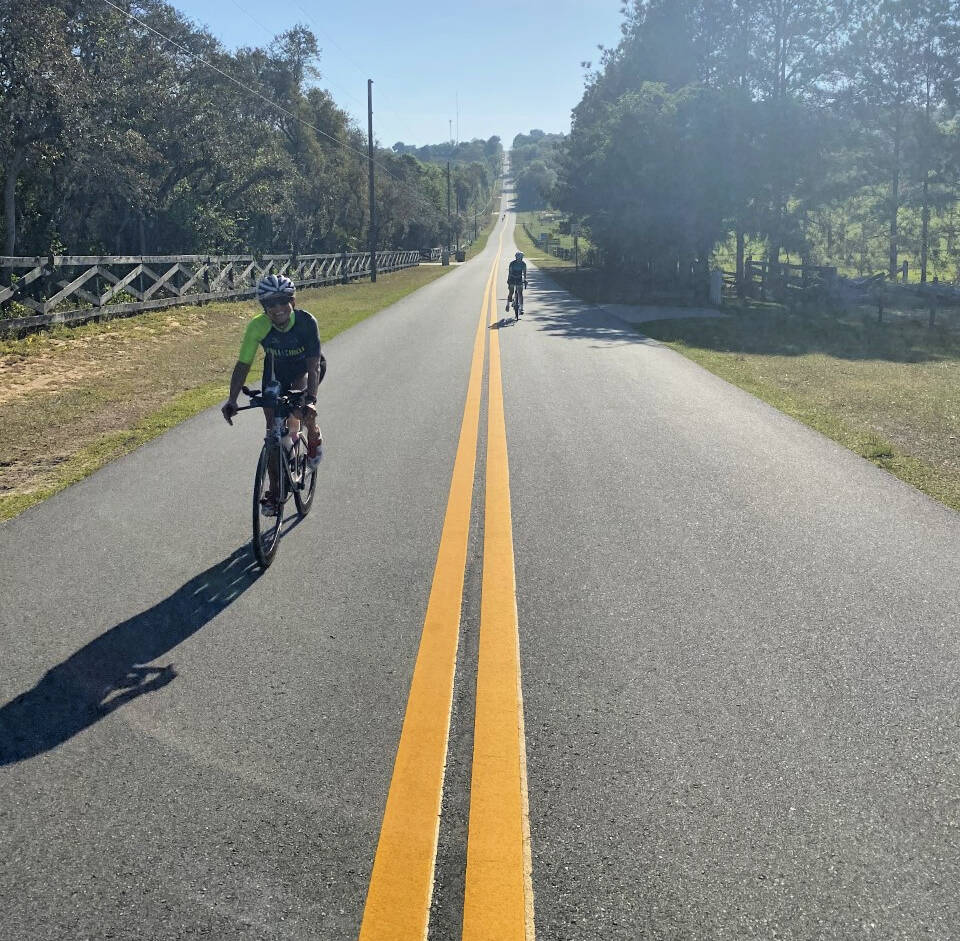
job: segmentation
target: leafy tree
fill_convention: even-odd
[[[886,174],[889,188],[886,209],[888,221],[888,273],[893,279],[899,267],[899,216],[903,201],[904,176],[909,160],[918,161],[924,190],[923,207],[925,233],[929,219],[929,177],[936,141],[932,123],[939,95],[952,93],[957,80],[955,60],[957,49],[952,31],[951,6],[947,0],[880,0],[866,5],[851,44],[851,86],[854,96],[854,112],[870,132],[877,169]],[[919,125],[919,134],[910,133]]]
[[[647,189],[636,168],[658,180],[663,199],[675,200],[679,215],[690,212],[686,194],[695,194],[704,210],[695,216],[707,239],[720,208],[735,238],[738,276],[742,274],[746,240],[762,239],[770,259],[779,260],[782,251],[829,260],[839,256],[861,267],[871,264],[879,223],[887,226],[887,268],[895,275],[901,242],[906,238],[919,256],[923,280],[932,254],[942,266],[941,239],[957,251],[955,211],[960,163],[956,117],[960,96],[960,10],[954,0],[634,0],[626,5],[622,39],[615,49],[604,50],[599,69],[589,74],[560,166],[556,197],[561,207],[594,219],[601,237],[610,242],[607,258],[639,263],[618,244],[654,250],[653,230],[671,251],[678,248],[676,225],[643,195],[644,215],[634,203]],[[681,150],[672,169],[664,156],[670,147],[681,147],[680,126],[713,154],[715,166],[687,161]],[[714,125],[692,103],[710,100],[724,119]],[[726,190],[722,198],[714,198],[698,174]],[[631,136],[624,122],[628,113],[645,131]],[[619,204],[637,209],[633,216],[617,210]],[[617,225],[600,220],[605,211]]]
[[[0,124],[4,129],[0,142],[4,176],[4,190],[5,254],[13,255],[17,242],[17,193],[23,171],[31,164],[46,172],[61,157],[64,138],[77,119],[82,102],[77,64],[67,43],[67,13],[59,3],[43,3],[38,0],[0,0]]]
[[[539,129],[534,129],[527,135],[519,134],[514,137],[511,152],[511,169],[514,177],[518,206],[527,209],[540,209],[549,204],[558,181],[564,150],[565,134],[549,134]]]
[[[617,267],[633,271],[646,270],[654,281],[705,264],[712,246],[723,236],[734,205],[735,190],[732,185],[736,168],[713,146],[737,104],[735,98],[702,86],[689,86],[673,93],[662,84],[644,83],[637,91],[620,96],[582,138],[576,128],[570,140],[578,174],[568,177],[560,203],[588,223],[593,238]]]
[[[232,53],[161,0],[138,0],[128,6],[132,16],[92,0],[0,0],[0,164],[4,197],[1,219],[6,251],[34,254],[65,250],[72,253],[333,251],[366,243],[369,224],[365,134],[318,84],[321,63],[315,36],[302,25],[286,31],[261,48],[245,48]],[[439,244],[445,229],[445,182],[442,167],[378,148],[377,197],[381,205],[378,244],[405,248]],[[499,137],[421,149],[434,157],[439,149],[453,150],[458,195],[463,204],[487,200],[503,159]]]

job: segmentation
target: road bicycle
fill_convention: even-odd
[[[523,302],[523,296],[524,286],[517,284],[514,290],[514,294],[512,304],[514,310],[515,318],[518,321],[522,312]]]
[[[301,408],[303,391],[292,390],[281,395],[279,383],[269,383],[264,390],[241,388],[251,402],[237,411],[259,408],[273,409],[272,426],[265,437],[258,461],[253,491],[252,520],[254,554],[263,569],[269,567],[277,552],[284,519],[284,508],[292,495],[300,520],[307,516],[313,502],[317,479],[316,467],[309,466],[307,453],[308,443],[302,423],[295,436],[289,433],[288,419]]]

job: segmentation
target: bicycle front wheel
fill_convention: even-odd
[[[298,483],[294,489],[294,497],[297,510],[301,519],[307,515],[312,505],[317,481],[317,468],[308,466],[307,457],[307,443],[302,433],[295,452],[295,465]]]
[[[258,463],[254,485],[252,513],[254,554],[263,569],[270,567],[278,548],[283,518],[283,492],[271,492],[271,474],[276,482],[277,491],[282,491],[284,485],[283,470],[280,463],[282,456],[280,447],[269,448],[265,445],[262,449]],[[271,510],[276,515],[270,515]]]

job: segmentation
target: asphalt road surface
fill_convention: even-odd
[[[249,494],[262,427],[254,412],[230,429],[212,409],[0,528],[0,937],[12,939],[422,939],[589,941],[596,939],[960,939],[960,551],[960,516],[595,308],[580,304],[533,269],[522,320],[504,315],[506,262],[514,251],[510,213],[478,258],[326,344],[329,368],[319,401],[327,451],[311,516],[287,530],[274,566],[261,575],[249,551]]]

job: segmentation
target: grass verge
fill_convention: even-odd
[[[551,243],[567,249],[573,250],[575,246],[575,240],[572,234],[561,233],[563,214],[552,211],[543,212],[535,211],[520,211],[518,215],[518,224],[527,226],[531,232],[538,234],[549,233],[551,237]],[[580,252],[585,253],[592,248],[592,244],[586,236],[580,235],[577,241]]]
[[[644,334],[660,340],[707,369],[811,427],[955,510],[960,510],[960,339],[947,329],[932,329],[915,322],[880,324],[861,318],[745,307],[732,310],[728,320],[696,318],[645,323],[640,329]]]
[[[530,214],[520,212],[514,232],[514,238],[519,249],[540,269],[553,273],[556,269],[574,269],[574,262],[560,259],[546,253],[539,248],[528,235],[523,224],[524,218]]]
[[[171,309],[136,317],[34,334],[20,340],[0,341],[0,520],[7,520],[224,398],[244,327],[257,310],[250,301]],[[379,275],[376,285],[368,282],[303,291],[297,302],[316,316],[323,342],[453,269],[428,266]],[[53,428],[52,434],[40,433],[40,428]]]

